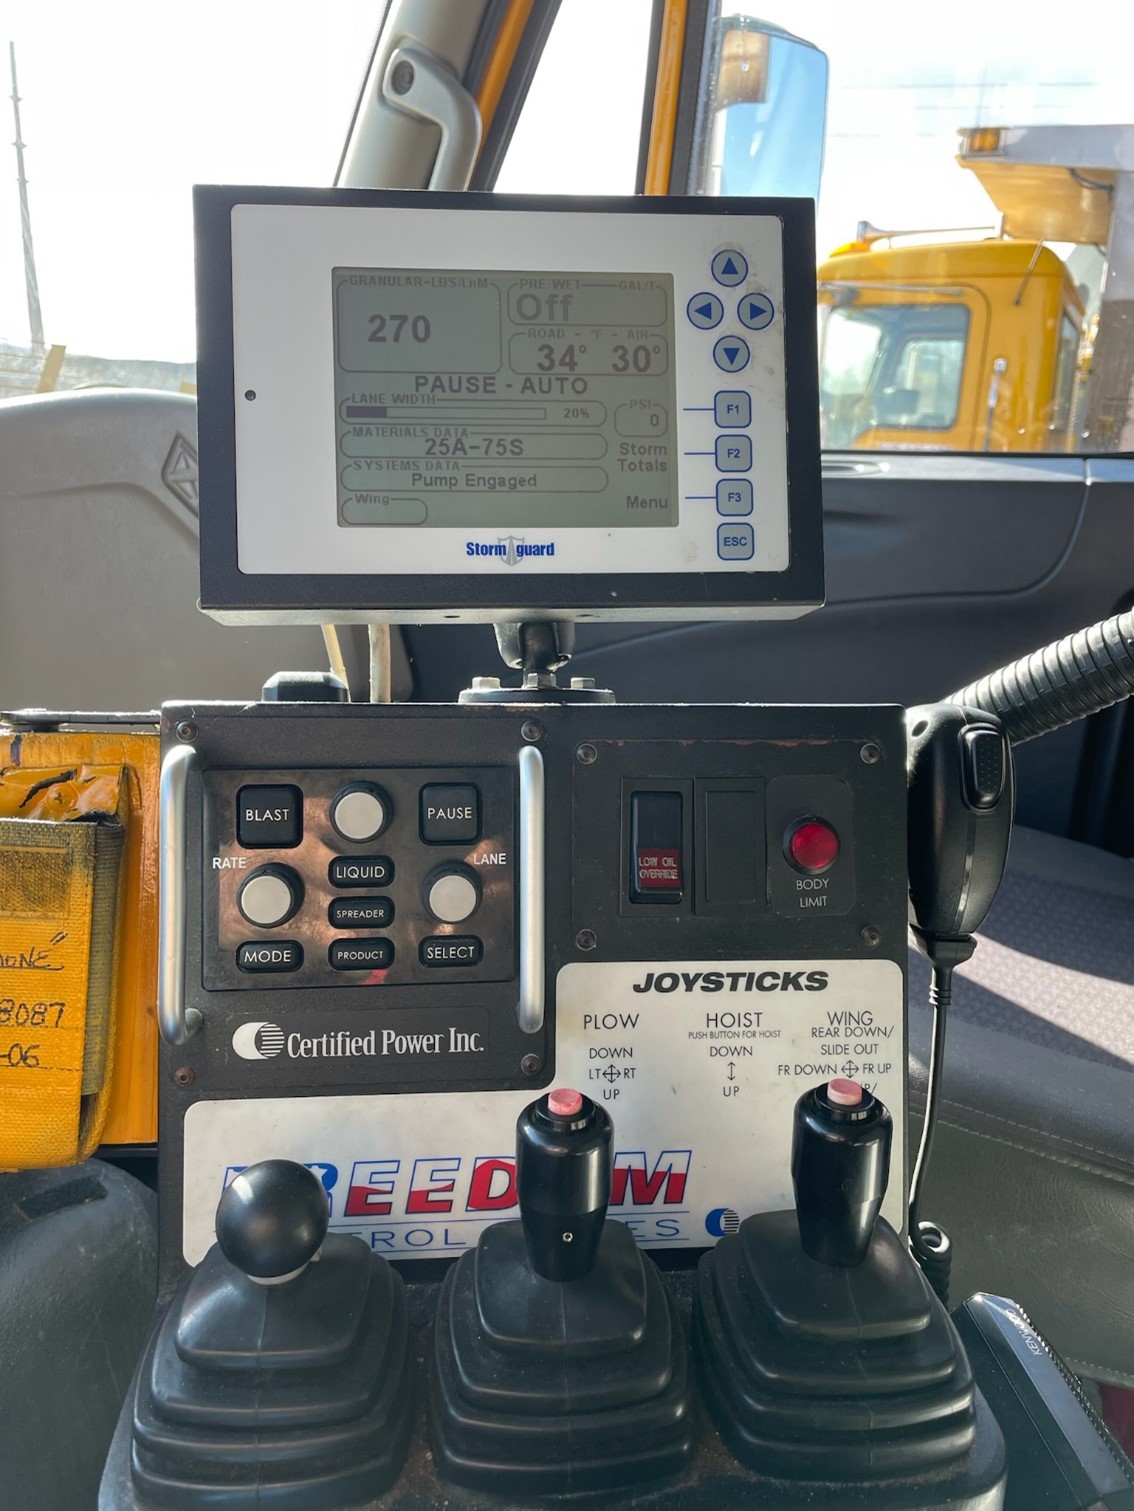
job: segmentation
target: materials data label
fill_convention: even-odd
[[[835,1077],[853,1077],[882,1098],[895,1121],[890,1180],[883,1213],[898,1231],[904,1226],[906,1054],[903,974],[889,961],[741,961],[574,963],[562,968],[557,980],[556,1085],[573,1085],[608,1110],[615,1124],[611,1215],[625,1221],[645,1247],[709,1246],[751,1213],[794,1206],[790,1167],[793,1108],[802,1092]],[[249,1099],[197,1103],[187,1111],[184,1127],[184,1256],[197,1264],[213,1241],[215,1206],[226,1184],[247,1165],[268,1158],[291,1158],[316,1170],[328,1193],[333,1230],[358,1234],[376,1251],[398,1258],[453,1256],[474,1245],[486,1224],[517,1217],[514,1159],[516,1117],[537,1091]]]
[[[672,274],[429,271],[338,267],[332,272],[339,525],[345,527],[428,525],[463,529],[676,526],[678,522]],[[530,553],[555,554],[553,541],[500,541],[501,555],[525,545]],[[469,541],[470,556],[492,550],[496,542]]]

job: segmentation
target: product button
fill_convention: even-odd
[[[368,939],[342,939],[333,941],[329,947],[328,958],[332,968],[342,971],[358,970],[367,971],[388,968],[394,959],[394,948],[392,942],[385,938]]]

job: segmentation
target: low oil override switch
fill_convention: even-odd
[[[636,792],[631,794],[630,900],[639,903],[678,903],[683,895],[683,874],[682,857],[683,825],[682,794],[673,792]]]

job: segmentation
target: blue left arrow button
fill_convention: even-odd
[[[722,300],[716,295],[711,293],[699,293],[692,297],[687,306],[687,317],[695,327],[706,330],[714,328],[722,321],[724,312]]]

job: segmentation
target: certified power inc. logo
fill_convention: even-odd
[[[246,1023],[238,1027],[232,1035],[232,1047],[237,1054],[247,1060],[260,1060],[272,1058],[283,1051],[285,1040],[284,1031],[272,1022],[260,1021]]]

